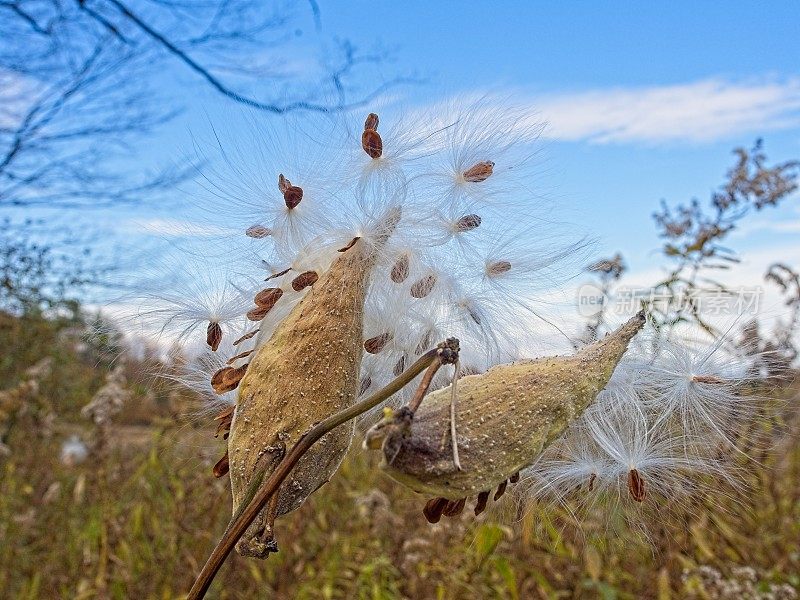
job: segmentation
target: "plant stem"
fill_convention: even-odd
[[[435,372],[442,363],[442,355],[446,348],[441,344],[436,348],[429,351],[422,356],[410,367],[385,387],[368,398],[327,418],[313,427],[301,437],[266,480],[257,490],[248,505],[232,518],[226,530],[201,570],[187,596],[187,600],[198,600],[204,597],[214,578],[232,549],[245,532],[303,455],[322,437],[335,428],[355,418],[373,408],[404,387],[425,369]],[[429,383],[432,376],[423,378]]]

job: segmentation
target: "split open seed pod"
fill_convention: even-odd
[[[570,423],[579,417],[606,385],[631,340],[645,323],[644,313],[640,313],[613,333],[570,356],[550,357],[496,366],[483,374],[464,377],[457,382],[457,398],[455,414],[460,469],[455,465],[450,435],[452,388],[447,387],[428,394],[412,417],[393,427],[382,422],[372,431],[381,431],[384,459],[381,466],[393,478],[414,491],[451,500],[458,500],[497,488],[521,470],[531,465],[547,446],[561,435]],[[375,437],[367,434],[370,447],[375,447]]]

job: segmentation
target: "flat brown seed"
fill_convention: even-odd
[[[269,307],[265,307],[257,306],[256,308],[252,309],[245,314],[248,320],[256,322],[261,321],[266,315],[270,309]]]
[[[279,174],[278,183],[278,188],[281,193],[285,193],[287,189],[291,186],[291,182],[288,179],[287,180],[283,174]]]
[[[207,328],[207,343],[212,351],[216,352],[222,339],[223,333],[220,325],[216,322],[210,322]]]
[[[503,481],[498,487],[493,499],[496,501],[503,496],[506,490],[507,485],[508,481]]]
[[[381,352],[393,337],[391,333],[387,332],[368,339],[364,342],[364,348],[368,353],[377,354]]]
[[[597,476],[595,473],[591,473],[588,486],[588,491],[593,491],[595,483]]]
[[[456,231],[460,232],[464,232],[469,231],[475,229],[480,226],[482,220],[480,216],[476,214],[470,214],[462,217],[457,221],[455,227]]]
[[[409,274],[409,258],[407,254],[403,254],[397,259],[392,268],[390,273],[390,277],[392,281],[399,284],[404,282],[407,278]]]
[[[474,508],[474,513],[476,516],[482,513],[486,508],[488,501],[490,493],[488,490],[483,492],[479,493],[476,504]]]
[[[520,478],[520,473],[516,472],[509,478],[509,482],[513,484],[515,484],[519,482]]]
[[[337,251],[341,253],[345,252],[351,248],[357,243],[360,238],[360,236],[356,236],[346,245]]]
[[[228,359],[226,362],[227,365],[231,365],[236,361],[240,359],[245,358],[254,352],[254,350],[250,350],[235,355]]]
[[[492,175],[494,164],[492,161],[485,161],[477,163],[465,171],[463,174],[465,181],[474,183],[481,182],[487,179]]]
[[[268,281],[272,279],[280,277],[286,274],[290,271],[291,271],[291,267],[288,268],[283,270],[279,272],[274,273],[265,279],[265,281]]]
[[[233,346],[236,346],[242,342],[252,338],[253,337],[261,330],[257,327],[256,329],[252,331],[245,334],[233,342]]]
[[[319,275],[314,271],[307,271],[303,273],[294,278],[291,285],[294,290],[298,292],[312,285],[319,279]]]
[[[280,288],[268,288],[257,293],[254,299],[255,303],[261,308],[265,308],[268,310],[272,309],[277,302],[283,295],[283,290]]]
[[[213,473],[216,478],[220,478],[229,472],[229,461],[228,452],[226,451],[224,456],[214,465],[213,469]]]
[[[448,502],[448,500],[444,498],[436,498],[428,501],[423,509],[423,513],[429,523],[437,523],[440,521],[442,513]]]
[[[283,193],[286,206],[290,209],[293,209],[297,207],[301,201],[303,197],[303,191],[301,187],[295,186],[289,186],[287,190]]]
[[[404,372],[405,368],[405,356],[401,356],[395,365],[393,369],[393,373],[397,378]]]
[[[362,133],[362,148],[371,158],[376,159],[382,157],[382,138],[375,130],[367,129]]]
[[[435,275],[429,275],[424,277],[412,285],[410,292],[412,297],[419,299],[426,297],[433,289],[436,283],[437,279]]]
[[[457,516],[462,513],[465,506],[466,498],[464,498],[457,500],[448,502],[442,512],[443,515],[449,517],[453,517]]]
[[[512,265],[509,261],[504,260],[500,260],[489,264],[487,267],[487,274],[490,276],[495,276],[500,275],[509,271]]]
[[[361,379],[359,390],[359,396],[363,395],[367,390],[371,387],[372,383],[371,377],[366,376]]]
[[[377,130],[378,125],[379,123],[379,119],[378,115],[374,113],[370,113],[367,117],[365,121],[364,130]]]
[[[236,368],[228,366],[222,368],[215,372],[211,379],[211,384],[214,390],[218,394],[222,394],[234,390],[238,386],[246,371],[248,365]]]
[[[628,489],[630,494],[634,501],[639,502],[643,502],[646,496],[645,484],[643,479],[638,470],[634,468],[629,471],[628,476]]]
[[[715,376],[709,375],[696,375],[691,378],[691,381],[695,383],[716,384],[721,384],[725,381]]]
[[[415,350],[415,355],[421,355],[430,349],[432,344],[433,338],[433,330],[428,330],[418,344]]]
[[[257,239],[265,238],[272,234],[272,230],[268,228],[261,225],[253,225],[246,230],[245,234],[249,237]]]

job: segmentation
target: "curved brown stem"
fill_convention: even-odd
[[[256,491],[251,501],[233,517],[226,530],[201,570],[187,596],[187,600],[197,600],[203,598],[217,573],[235,545],[266,504],[270,497],[279,487],[299,460],[317,441],[334,428],[351,420],[373,408],[404,387],[425,369],[435,372],[443,362],[449,362],[451,349],[443,343],[436,348],[429,351],[422,356],[410,367],[385,387],[368,398],[324,420],[316,425],[300,438],[272,473]]]

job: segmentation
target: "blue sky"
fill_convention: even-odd
[[[731,150],[763,136],[767,153],[773,161],[800,157],[800,9],[796,2],[660,3],[624,2],[382,2],[321,0],[322,31],[316,32],[310,10],[299,2],[291,57],[284,56],[287,71],[305,75],[332,36],[341,36],[366,49],[376,43],[392,50],[393,60],[384,64],[366,85],[400,74],[417,74],[424,82],[395,90],[393,96],[401,106],[415,107],[462,96],[497,94],[526,106],[550,123],[537,157],[543,194],[562,207],[566,219],[590,229],[599,238],[598,255],[621,251],[644,282],[661,263],[655,251],[660,247],[651,215],[662,198],[674,203],[696,196],[705,201],[732,162]],[[197,83],[189,73],[179,73],[164,84],[182,90],[188,109],[140,151],[146,162],[191,153],[194,138],[209,139],[211,125],[224,128],[230,114],[242,110]],[[796,196],[782,207],[759,215],[731,243],[745,256],[762,257],[741,273],[741,278],[758,278],[770,256],[800,262],[800,213]],[[112,215],[110,224],[131,217],[156,220],[176,217],[174,206],[167,211],[156,208]]]

